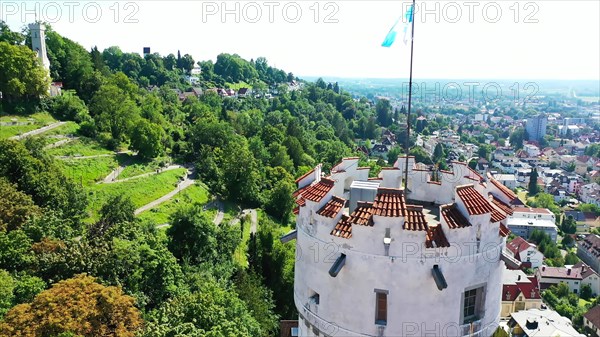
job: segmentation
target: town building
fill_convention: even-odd
[[[28,25],[30,31],[31,39],[31,44],[32,50],[36,53],[41,65],[49,72],[50,68],[50,62],[47,56],[45,33],[46,28],[44,24],[40,22],[36,22]]]
[[[512,214],[507,221],[508,228],[515,234],[524,238],[529,238],[534,230],[539,230],[544,232],[549,235],[552,241],[556,242],[558,233],[557,227],[555,223],[555,215],[550,210],[543,208],[515,207]]]
[[[544,265],[537,269],[535,274],[539,284],[540,290],[544,290],[553,285],[564,283],[569,287],[570,291],[579,295],[582,278],[581,268],[565,267],[550,267]]]
[[[546,134],[546,130],[548,119],[546,115],[540,113],[540,115],[527,119],[526,128],[530,140],[534,141],[538,141],[542,139]]]
[[[466,336],[490,336],[499,324],[502,293],[502,273],[505,263],[519,265],[504,249],[509,230],[502,224],[508,215],[491,201],[502,193],[488,187],[494,185],[464,163],[452,162],[452,171],[437,171],[438,179],[433,182],[431,170],[419,168],[413,157],[400,157],[393,167],[382,169],[377,177],[369,178],[369,167],[358,167],[358,157],[344,159],[333,167],[329,175],[323,176],[319,165],[297,180],[298,189],[295,193],[297,221],[296,229],[280,239],[284,242],[296,239],[296,251],[300,254],[295,266],[294,299],[299,315],[299,336],[392,336],[428,334]],[[409,171],[407,188],[401,188],[407,159]]]
[[[558,336],[563,337],[586,337],[585,335],[578,332],[573,326],[571,321],[567,318],[550,309],[531,309],[523,311],[519,311],[511,314],[511,318],[508,323],[513,337],[554,337]]]
[[[587,311],[583,316],[583,323],[586,328],[593,333],[595,337],[600,336],[600,305],[596,305],[596,306]]]
[[[593,297],[600,295],[600,276],[594,270],[581,261],[574,265],[573,264],[573,268],[581,268],[581,274],[582,278],[581,285],[583,286],[587,284],[591,287]]]
[[[577,242],[577,256],[584,262],[588,265],[598,273],[600,273],[600,236],[593,234],[589,234],[583,239]]]
[[[542,253],[537,249],[536,245],[528,242],[520,236],[518,236],[507,244],[507,249],[511,251],[516,259],[521,262],[523,267],[532,268],[537,268],[541,266],[543,262],[544,257]]]
[[[503,281],[502,302],[501,317],[510,317],[511,313],[523,310],[527,310],[533,308],[542,308],[543,303],[541,297],[537,281],[537,280],[534,276],[528,277],[522,270],[513,270],[505,269],[503,273]]]

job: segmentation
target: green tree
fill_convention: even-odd
[[[587,283],[581,285],[580,293],[580,297],[585,300],[589,300],[593,295],[593,291],[589,283]]]
[[[533,168],[530,173],[529,185],[528,186],[529,195],[532,196],[536,196],[539,191],[539,187],[537,183],[538,177],[538,173],[536,168]]]
[[[49,106],[49,112],[59,120],[71,120],[79,123],[91,120],[90,119],[89,112],[85,102],[78,97],[74,91],[64,90],[61,95],[51,98]]]
[[[11,31],[7,24],[3,21],[0,20],[0,42],[5,42],[12,45],[21,45],[24,40],[25,37],[21,34],[20,33]]]
[[[10,102],[33,100],[37,99],[41,96],[46,95],[50,82],[47,71],[41,65],[35,53],[26,46],[20,45],[12,45],[6,42],[0,42],[0,90],[3,94],[3,100]]]
[[[570,252],[565,256],[564,261],[565,265],[573,265],[580,261],[576,254],[572,252]],[[566,236],[569,237],[571,236]]]
[[[392,107],[390,101],[386,99],[379,99],[376,104],[375,111],[376,109],[376,114],[378,123],[382,126],[386,127],[392,124]]]
[[[110,132],[114,140],[118,142],[125,140],[126,137],[129,136],[137,120],[139,119],[140,111],[136,104],[131,99],[128,94],[117,86],[112,84],[105,84],[94,95],[90,104],[90,113],[94,118],[98,126],[100,131]]]
[[[277,219],[278,219],[285,223],[291,213],[292,206],[294,205],[294,198],[291,196],[295,189],[295,187],[290,181],[282,180],[275,183],[274,188],[269,192],[267,202],[265,206],[266,210]]]
[[[190,207],[183,207],[178,209],[173,215],[170,221],[171,225],[167,230],[169,241],[168,245],[169,249],[177,259],[191,263],[198,263],[216,260],[217,252],[216,227],[198,204]]]
[[[443,146],[441,143],[437,143],[434,149],[432,160],[435,162],[437,162],[444,158],[444,151]]]
[[[10,274],[7,271],[0,269],[0,321],[4,315],[13,305],[14,296],[13,292],[15,287],[14,281]]]
[[[275,308],[272,291],[265,287],[259,275],[252,271],[248,271],[242,269],[237,273],[235,280],[235,288],[238,295],[246,304],[253,317],[257,320],[261,327],[263,335],[265,337],[273,335],[279,329],[278,316],[273,311]]]
[[[16,185],[10,183],[4,178],[0,176],[0,194],[3,196],[0,199],[0,230],[4,231],[8,230],[9,231],[19,228],[30,218],[41,213],[41,209],[36,205],[34,203],[30,196],[18,190]]]
[[[154,158],[162,154],[163,148],[162,140],[165,135],[163,130],[159,125],[151,123],[144,119],[139,119],[133,130],[131,137],[131,145],[132,149],[136,150],[142,158]]]

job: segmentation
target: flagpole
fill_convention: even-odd
[[[411,112],[412,92],[413,66],[413,59],[414,37],[414,29],[415,23],[414,14],[416,9],[415,4],[416,0],[412,0],[412,12],[411,43],[410,69],[409,78],[409,91],[408,98],[407,121],[407,128],[406,149],[405,172],[405,192],[408,192],[408,179],[409,157],[410,133],[411,122],[410,121]]]

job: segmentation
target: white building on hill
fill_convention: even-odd
[[[409,157],[408,191],[401,187],[406,157],[401,157],[392,168],[384,168],[377,178],[368,178],[369,168],[358,167],[358,158],[346,158],[333,168],[329,176],[322,177],[320,165],[297,180],[298,189],[294,194],[298,205],[296,230],[281,238],[284,243],[295,238],[297,254],[295,269],[294,300],[299,313],[299,336],[404,336],[408,335],[489,336],[499,326],[502,292],[502,272],[505,264],[518,264],[504,248],[509,231],[504,224],[507,215],[491,198],[503,198],[507,204],[513,200],[503,191],[500,196],[497,188],[488,188],[492,183],[462,163],[453,163],[453,171],[439,171],[439,181],[431,181],[431,172],[417,168],[413,157]]]

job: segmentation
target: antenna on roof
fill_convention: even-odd
[[[412,20],[411,35],[411,53],[410,62],[409,85],[408,103],[407,116],[407,128],[406,149],[405,174],[405,186],[406,192],[409,192],[408,185],[408,175],[409,159],[410,137],[410,126],[411,128],[410,119],[411,113],[412,91],[413,65],[413,59],[414,37],[414,30],[415,22],[414,18],[415,4],[415,0],[413,0],[412,3],[411,22]]]

